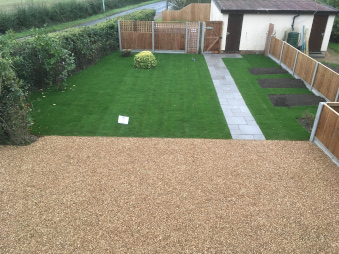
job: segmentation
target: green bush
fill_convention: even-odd
[[[28,130],[30,122],[29,115],[29,105],[25,105],[25,93],[21,90],[22,82],[16,76],[9,58],[3,56],[4,52],[0,53],[0,143],[2,144],[23,145],[30,144],[33,140]]]
[[[149,51],[143,51],[134,56],[134,67],[138,69],[151,69],[156,67],[157,63],[157,61],[154,55]]]
[[[72,21],[86,18],[93,15],[98,14],[103,12],[103,4],[102,0],[71,0],[65,1],[57,2],[49,6],[43,3],[28,2],[27,4],[23,4],[19,6],[12,12],[0,11],[0,33],[5,34],[7,30],[20,31],[30,29],[33,27],[40,28],[45,25],[49,25]],[[130,4],[135,4],[147,1],[148,0],[105,0],[105,9],[108,10],[114,9],[126,6]]]
[[[24,81],[25,86],[29,86],[32,90],[42,89],[52,85],[56,85],[61,88],[63,81],[70,75],[75,72],[86,68],[98,61],[98,60],[114,51],[118,50],[119,46],[118,27],[117,22],[118,18],[114,19],[111,19],[90,27],[76,28],[69,29],[49,35],[45,34],[41,29],[35,30],[35,36],[26,40],[18,41],[14,40],[10,32],[5,36],[0,36],[0,52],[3,48],[7,48],[11,53],[14,68],[18,77]],[[121,20],[143,20],[148,21],[153,20],[155,14],[155,10],[141,10],[119,18]]]

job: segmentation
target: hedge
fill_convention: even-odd
[[[86,18],[93,15],[98,14],[103,12],[102,0],[69,0],[55,3],[49,6],[44,3],[39,3],[31,2],[18,6],[13,12],[0,11],[0,33],[3,34],[10,29],[14,31],[20,31],[29,29],[33,27],[40,28],[47,24],[49,25],[72,21]],[[135,4],[148,1],[149,0],[105,0],[105,9],[109,10],[123,7],[131,4]]]
[[[51,34],[45,34],[42,29],[36,29],[33,37],[20,41],[14,40],[12,34],[8,32],[6,36],[0,36],[0,61],[1,59],[0,71],[0,143],[9,143],[19,145],[29,143],[30,139],[29,134],[27,137],[27,130],[31,121],[29,118],[29,107],[24,105],[27,92],[45,88],[54,85],[61,89],[66,78],[75,72],[86,68],[112,52],[118,50],[119,46],[118,29],[118,19],[123,20],[139,20],[150,21],[154,19],[155,14],[155,10],[140,10],[124,16],[121,16],[115,19],[111,19],[93,26],[80,28],[74,28]]]

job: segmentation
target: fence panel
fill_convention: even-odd
[[[272,37],[270,49],[269,53],[275,57],[275,58],[280,59],[280,55],[283,42],[283,41],[280,40],[275,37]]]
[[[120,21],[121,39],[121,43],[122,43],[121,47],[124,49],[152,49],[152,22],[150,21]]]
[[[339,158],[339,113],[329,107],[326,103],[323,107],[319,121],[317,129],[316,134],[317,139],[337,158]]]
[[[295,69],[295,74],[296,74],[309,84],[313,83],[312,82],[313,77],[315,68],[317,61],[308,56],[301,52],[299,52],[297,61]]]
[[[155,40],[155,44],[154,48],[158,50],[185,50],[186,25],[186,23],[157,23],[156,21],[154,30],[155,34],[154,36]]]
[[[180,10],[166,10],[162,12],[162,21],[206,21],[210,20],[210,14],[211,4],[209,4],[193,3],[189,5]]]
[[[319,64],[318,67],[314,82],[314,88],[331,101],[334,101],[339,87],[339,74],[330,69],[322,64]]]
[[[297,53],[297,49],[290,45],[291,44],[285,43],[283,52],[282,57],[282,63],[284,63],[289,69],[293,70],[295,59]]]

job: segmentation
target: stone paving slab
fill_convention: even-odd
[[[265,140],[264,136],[247,106],[233,79],[221,58],[243,58],[238,54],[204,54],[204,56],[210,72],[220,103],[222,109],[229,128],[233,139],[250,140]]]

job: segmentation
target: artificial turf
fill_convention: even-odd
[[[276,67],[280,66],[266,56],[260,55],[243,55],[243,58],[237,59],[227,58],[223,59],[247,105],[252,114],[267,140],[308,140],[310,135],[298,121],[297,118],[301,118],[306,111],[315,114],[317,110],[317,106],[311,106],[281,107],[274,107],[268,97],[268,94],[310,94],[311,92],[306,89],[296,88],[261,88],[257,80],[261,79],[286,78],[294,78],[289,74],[252,75],[251,75],[247,69],[258,67]]]
[[[142,70],[133,68],[133,57],[122,58],[119,53],[113,53],[89,68],[76,74],[68,79],[64,91],[58,91],[52,88],[33,94],[30,99],[33,110],[32,114],[34,121],[31,132],[36,135],[93,136],[148,137],[191,138],[231,138],[229,130],[220,105],[203,55],[193,55],[196,61],[192,61],[192,55],[156,54],[158,64],[156,68],[151,70]],[[118,124],[118,115],[129,116],[130,120],[128,125]]]

